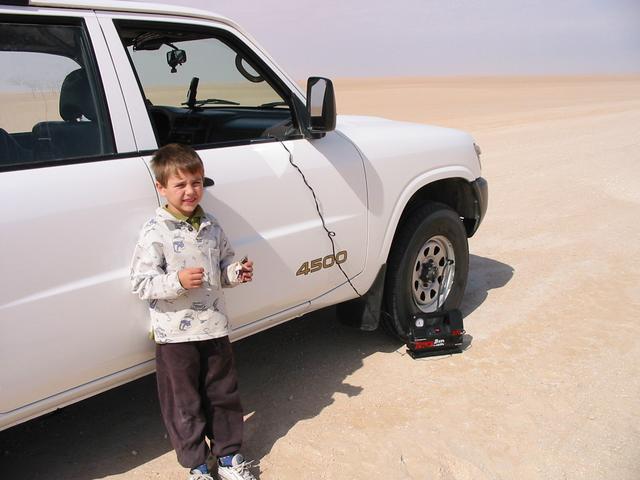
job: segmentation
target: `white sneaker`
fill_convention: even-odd
[[[243,456],[240,454],[236,454],[232,457],[231,466],[225,466],[218,464],[218,475],[221,480],[257,480],[249,470],[251,466],[252,462],[245,462]]]
[[[190,475],[187,480],[213,480],[213,478],[209,472],[205,474],[196,469],[190,471]]]

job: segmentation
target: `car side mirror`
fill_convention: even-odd
[[[186,51],[178,49],[173,49],[167,52],[167,62],[171,69],[171,73],[177,73],[176,66],[184,64],[187,60]]]
[[[327,132],[334,130],[336,125],[336,110],[335,95],[332,81],[326,78],[318,77],[309,77],[307,84],[307,109],[309,116],[309,129],[312,134],[319,134],[323,135]]]

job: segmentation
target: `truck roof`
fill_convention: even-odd
[[[157,3],[152,3],[122,0],[0,0],[0,6],[4,5],[17,7],[24,6],[77,9],[86,10],[150,14],[199,19],[212,20],[228,26],[240,33],[262,52],[264,56],[270,60],[275,68],[285,77],[289,79],[295,91],[304,99],[304,95],[295,82],[289,78],[286,73],[252,35],[234,21],[224,16],[210,11],[188,7]]]
[[[231,19],[222,15],[209,11],[190,7],[156,3],[121,0],[0,0],[0,5],[15,6],[26,6],[79,9],[118,12],[143,13],[213,20],[226,25],[241,33],[262,51],[271,61],[275,63],[272,57],[265,51],[251,34]]]
[[[211,19],[226,24],[240,31],[249,38],[251,36],[233,21],[226,17],[209,11],[188,7],[157,3],[116,0],[27,0],[19,1],[15,0],[7,1],[0,0],[0,5],[21,5],[28,6],[66,8],[82,9],[138,13],[161,14],[176,16]]]

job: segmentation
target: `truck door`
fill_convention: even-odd
[[[151,22],[132,16],[102,15],[101,24],[112,51],[131,110],[142,110],[149,115],[133,125],[137,141],[151,150],[171,142],[187,143],[195,147],[204,162],[206,175],[216,183],[206,191],[202,206],[218,219],[230,238],[239,259],[244,253],[256,262],[254,283],[224,292],[236,337],[245,335],[287,315],[302,313],[307,303],[346,282],[336,262],[352,277],[362,271],[365,259],[366,221],[366,190],[362,161],[353,145],[335,132],[313,141],[293,135],[298,123],[294,103],[300,104],[285,80],[273,73],[264,56],[244,38],[228,26],[221,24]],[[336,259],[316,207],[312,193],[305,184],[300,170],[314,191],[327,227],[335,233]],[[167,63],[168,58],[187,60],[173,66]]]
[[[49,10],[49,15],[24,13],[0,18],[1,39],[7,43],[0,45],[0,63],[6,67],[0,73],[0,269],[3,279],[0,296],[0,413],[13,417],[41,413],[32,404],[83,385],[82,394],[92,393],[85,388],[89,383],[140,365],[145,374],[153,369],[153,344],[147,340],[148,314],[144,305],[130,293],[129,266],[139,227],[158,204],[146,165],[138,154],[115,72],[95,16],[63,10]],[[33,413],[14,413],[25,404]]]

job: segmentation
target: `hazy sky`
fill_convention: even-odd
[[[248,30],[293,77],[301,79],[312,74],[331,76],[497,74],[553,74],[640,73],[640,0],[291,0],[175,0],[171,3],[212,10],[234,19]]]

